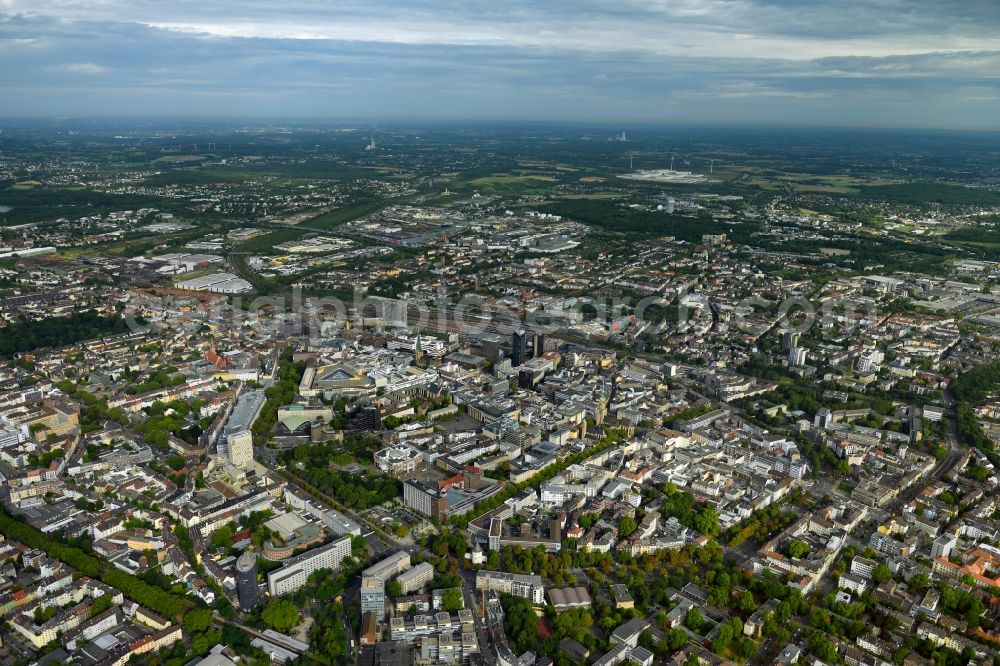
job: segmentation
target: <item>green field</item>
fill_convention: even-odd
[[[372,214],[384,206],[384,202],[380,200],[372,200],[370,201],[363,201],[339,208],[302,223],[297,226],[307,229],[322,230],[334,228],[347,222]]]
[[[209,157],[206,155],[171,155],[157,158],[152,162],[157,163],[168,163],[172,164],[177,163],[187,163],[203,161]]]
[[[489,187],[500,185],[531,184],[535,182],[558,182],[557,178],[551,176],[537,175],[497,175],[478,178],[468,181],[470,185]]]

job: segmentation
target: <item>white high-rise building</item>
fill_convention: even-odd
[[[253,464],[253,438],[251,432],[245,430],[229,435],[227,439],[229,461],[236,467],[243,469],[247,469]]]
[[[944,533],[933,541],[931,553],[933,559],[940,557],[948,558],[957,544],[957,539],[955,534],[949,533]]]
[[[800,347],[794,347],[789,350],[788,361],[790,367],[800,367],[805,365],[807,360],[807,350]]]
[[[373,613],[379,622],[383,621],[385,614],[385,584],[381,579],[367,578],[362,578],[360,590],[361,613]]]
[[[878,372],[881,364],[884,360],[884,353],[877,349],[870,349],[857,357],[855,365],[858,372],[865,373]]]

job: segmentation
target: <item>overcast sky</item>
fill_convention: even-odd
[[[993,0],[498,0],[315,1],[303,0],[0,0],[0,116],[126,116],[528,120],[705,122],[1000,129],[1000,2]]]

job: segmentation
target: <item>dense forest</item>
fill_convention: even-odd
[[[22,224],[32,222],[47,222],[62,217],[105,214],[111,211],[127,208],[136,209],[147,207],[167,208],[173,202],[154,197],[126,194],[107,193],[92,189],[63,187],[38,186],[30,188],[20,188],[11,187],[1,190],[4,204],[12,207],[13,211],[0,220],[7,219],[10,225]]]
[[[985,434],[971,406],[984,403],[992,393],[1000,389],[1000,361],[994,361],[973,368],[959,374],[950,384],[950,390],[960,403],[955,408],[958,436],[961,443],[981,451],[995,465],[1000,463],[1000,456],[996,453],[993,443]]]
[[[62,317],[53,317],[39,320],[14,323],[0,329],[0,357],[9,358],[18,353],[25,353],[48,347],[59,347],[105,336],[125,333],[129,330],[126,321],[118,315],[103,316],[92,309]]]
[[[1000,193],[988,190],[938,183],[907,183],[901,184],[862,186],[860,196],[867,198],[894,202],[915,204],[938,203],[948,205],[990,206],[1000,204]]]
[[[730,239],[739,242],[749,242],[751,233],[758,229],[756,224],[717,222],[708,214],[686,215],[629,208],[614,202],[594,200],[565,200],[540,207],[543,212],[560,215],[571,220],[608,231],[631,234],[669,236],[689,242],[701,242],[703,234],[727,234]]]
[[[972,408],[967,404],[962,403],[956,407],[956,421],[959,441],[963,444],[980,451],[995,465],[1000,465],[1000,457],[994,449],[993,443],[985,434]]]
[[[1000,222],[1000,218],[989,224],[995,225],[988,227],[986,223],[981,226],[969,226],[953,230],[947,233],[944,237],[947,240],[980,244],[985,244],[1000,245],[1000,229],[994,228]]]

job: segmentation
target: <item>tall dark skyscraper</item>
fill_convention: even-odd
[[[489,362],[494,363],[500,360],[501,352],[502,339],[498,336],[491,334],[483,338],[483,352],[485,357]]]
[[[357,412],[355,420],[358,428],[370,430],[379,430],[381,425],[381,418],[378,404],[373,403],[361,407]]]
[[[529,390],[532,388],[534,377],[534,372],[529,369],[520,370],[518,374],[518,386],[520,389]]]
[[[522,329],[518,329],[513,333],[512,342],[511,363],[513,367],[517,367],[524,363],[527,353],[527,343],[526,332]]]
[[[251,550],[246,550],[236,561],[237,586],[240,608],[245,612],[251,612],[259,603],[259,588],[257,582],[257,567],[256,554]]]

